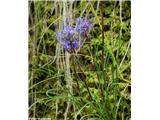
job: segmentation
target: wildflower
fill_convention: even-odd
[[[76,22],[76,25],[70,26],[67,24],[70,22],[67,22],[71,20],[67,19],[66,25],[63,25],[63,27],[62,31],[57,33],[57,37],[60,44],[64,46],[63,47],[66,51],[71,52],[74,50],[72,49],[77,49],[82,47],[82,41],[85,37],[85,36],[89,34],[89,30],[91,29],[91,25],[89,21],[86,19],[83,18],[85,17],[79,17],[81,18],[77,18],[75,22]]]

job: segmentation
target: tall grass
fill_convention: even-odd
[[[130,63],[131,58],[130,51],[131,44],[130,37],[130,1],[96,1],[79,1],[75,2],[71,1],[29,1],[29,118],[50,118],[53,120],[116,120],[128,120],[131,118],[130,99],[131,78]],[[80,16],[88,16],[91,12],[93,16],[88,19],[94,24],[94,28],[90,32],[90,36],[85,41],[82,48],[72,53],[66,52],[63,48],[57,41],[56,32],[62,30],[62,24],[65,24],[66,18],[74,19]]]

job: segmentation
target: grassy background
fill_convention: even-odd
[[[131,28],[130,24],[131,14],[131,1],[106,1],[102,2],[94,1],[79,1],[72,4],[69,2],[66,3],[53,1],[29,1],[29,75],[29,117],[40,118],[52,118],[52,120],[61,120],[65,119],[69,120],[129,120],[131,117],[131,108],[130,104],[131,100],[130,96],[131,90],[131,47],[130,36]],[[69,85],[66,78],[66,63],[65,65],[66,55],[60,44],[56,42],[56,27],[61,25],[64,15],[64,7],[73,9],[69,12],[73,13],[68,17],[76,18],[80,16],[86,16],[91,13],[94,15],[88,19],[94,24],[94,28],[90,31],[90,35],[89,39],[77,53],[71,53],[69,59],[69,67],[72,84]],[[68,103],[70,103],[70,108],[66,110]],[[69,93],[71,89],[73,93]],[[64,114],[67,112],[67,116]]]

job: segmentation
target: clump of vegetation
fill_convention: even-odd
[[[131,28],[130,24],[131,14],[131,1],[96,1],[29,1],[29,118],[50,118],[53,120],[129,120],[131,117],[131,61],[131,45],[130,34]]]

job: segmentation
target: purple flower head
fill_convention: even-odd
[[[88,20],[89,19],[84,19],[84,17],[80,17],[75,20],[76,24],[76,25],[71,26],[67,24],[70,22],[67,22],[71,20],[67,19],[66,25],[63,25],[63,27],[62,31],[57,33],[57,35],[56,35],[60,44],[64,46],[63,47],[66,51],[70,52],[74,49],[77,49],[82,47],[82,40],[86,37],[84,36],[89,35],[89,32],[92,27],[92,26]]]

